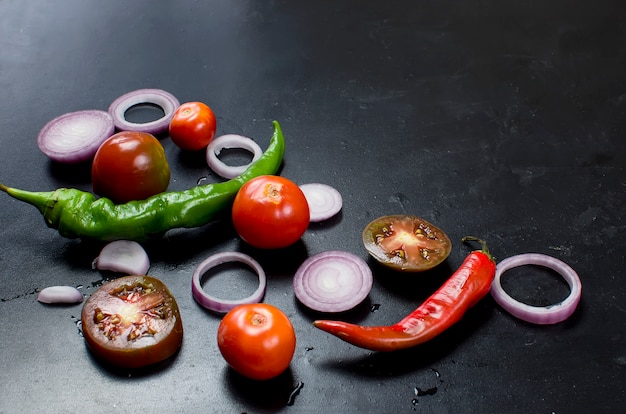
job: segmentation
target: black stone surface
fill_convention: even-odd
[[[241,242],[226,219],[199,229],[173,232],[145,246],[153,263],[149,273],[165,281],[179,301],[185,328],[184,346],[170,362],[143,372],[116,372],[93,360],[76,325],[82,306],[45,306],[36,301],[36,292],[50,285],[79,286],[88,297],[104,277],[90,266],[103,244],[63,238],[47,227],[36,210],[0,193],[0,413],[51,412],[351,412],[534,413],[617,412],[626,402],[626,277],[624,273],[626,176],[626,3],[618,0],[490,1],[225,1],[2,1],[0,10],[0,183],[41,192],[65,185],[90,190],[89,168],[54,165],[37,149],[36,134],[52,117],[82,109],[106,109],[116,97],[139,88],[160,88],[175,94],[181,102],[199,100],[211,105],[218,118],[218,132],[248,135],[266,147],[273,119],[281,122],[288,146],[281,174],[299,183],[321,182],[333,185],[343,194],[344,208],[337,218],[311,227],[298,244],[282,251],[258,251]],[[374,272],[374,287],[365,304],[339,318],[367,325],[392,324],[410,312],[454,271],[470,249],[459,242],[467,233],[487,239],[497,259],[528,252],[548,253],[568,263],[579,273],[583,286],[583,300],[571,320],[552,326],[535,326],[513,319],[488,296],[451,329],[425,345],[397,353],[377,354],[353,347],[311,326],[318,316],[297,304],[290,279],[305,257],[327,250],[346,250],[367,259]],[[220,356],[215,339],[219,316],[201,310],[190,294],[192,270],[209,254],[230,250],[246,252],[262,263],[269,277],[265,301],[283,309],[294,323],[299,342],[289,371],[271,382],[253,383],[232,372]],[[377,216],[404,213],[419,215],[444,229],[455,243],[449,259],[436,270],[420,275],[400,275],[383,269],[369,259],[361,243],[361,229]],[[172,171],[172,191],[221,179],[210,172],[201,154],[182,154],[166,136],[161,137]],[[549,275],[530,269],[505,282],[513,295],[538,304],[556,302],[568,293],[565,285]]]

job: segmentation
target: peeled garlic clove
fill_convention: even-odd
[[[52,286],[43,289],[39,293],[37,299],[39,302],[49,304],[68,304],[79,303],[83,301],[83,295],[77,288],[70,286]]]
[[[140,244],[134,241],[126,240],[118,240],[107,244],[102,250],[94,262],[94,267],[100,270],[106,270],[133,275],[146,275],[150,265],[148,255]]]

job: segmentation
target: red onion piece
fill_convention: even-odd
[[[101,251],[99,256],[94,260],[94,267],[100,270],[107,270],[121,273],[125,273],[129,275],[146,275],[150,266],[150,262],[147,254],[141,245],[135,241],[125,240],[118,240],[107,244]]]
[[[149,133],[157,135],[168,131],[169,125],[177,108],[180,106],[178,99],[168,92],[160,89],[140,89],[123,95],[116,99],[110,106],[108,110],[112,117],[116,128],[122,131],[136,131]],[[125,116],[126,111],[133,106],[139,104],[153,104],[162,108],[164,112],[164,116],[156,120],[145,123],[136,123],[128,121]]]
[[[83,302],[83,295],[77,288],[70,286],[52,286],[43,289],[39,293],[37,299],[39,302],[49,304],[71,304]]]
[[[533,324],[555,324],[563,321],[572,315],[581,299],[582,291],[581,282],[577,274],[570,266],[558,259],[547,255],[534,253],[528,253],[510,257],[497,264],[495,278],[491,287],[491,293],[496,302],[509,313],[520,319]],[[501,284],[501,277],[504,272],[512,268],[524,265],[537,265],[552,269],[562,276],[568,284],[571,290],[569,296],[560,303],[544,307],[533,306],[519,302],[506,293]]]
[[[239,305],[244,304],[261,303],[266,289],[266,275],[260,264],[251,257],[245,254],[236,252],[223,252],[211,256],[204,260],[195,270],[192,277],[192,294],[194,298],[200,305],[209,310],[221,313],[225,313]],[[252,268],[256,273],[259,279],[259,284],[257,290],[248,297],[237,300],[232,300],[220,299],[205,292],[201,283],[201,277],[209,270],[226,262],[240,262],[245,264]]]
[[[326,220],[337,214],[342,209],[342,196],[336,189],[328,185],[319,183],[310,183],[301,185],[300,188],[304,194],[309,205],[310,215],[310,222],[318,222]]]
[[[234,178],[242,174],[248,167],[252,163],[259,159],[263,153],[259,145],[250,138],[239,135],[231,134],[226,134],[213,139],[208,145],[206,155],[208,166],[216,173],[222,177],[229,179]],[[248,164],[239,166],[228,166],[217,157],[223,149],[233,149],[231,148],[243,149],[253,153],[253,158]]]
[[[302,304],[316,311],[329,313],[346,311],[355,307],[365,299],[371,290],[373,283],[372,273],[366,262],[358,256],[342,251],[327,251],[311,257],[304,261],[295,274],[293,281],[295,295]]]
[[[43,153],[54,161],[68,164],[84,162],[91,160],[102,143],[114,133],[115,129],[112,116],[107,112],[98,110],[85,110],[65,114],[55,118],[46,124],[40,131],[37,138],[37,145]]]

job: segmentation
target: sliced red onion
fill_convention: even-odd
[[[108,112],[97,110],[85,110],[63,114],[48,122],[40,131],[37,138],[37,144],[41,151],[51,159],[58,162],[67,164],[85,162],[91,160],[102,143],[115,132],[113,119]]]
[[[52,286],[43,289],[39,293],[37,299],[39,302],[49,304],[71,304],[83,302],[83,295],[77,288],[70,286]]]
[[[261,156],[263,152],[258,144],[250,138],[239,135],[231,134],[226,134],[213,139],[208,145],[206,155],[208,166],[216,173],[222,177],[229,179],[234,178],[242,174],[248,167],[252,163],[258,160]],[[247,164],[239,166],[228,166],[217,157],[223,149],[234,149],[232,148],[243,149],[253,153],[253,159]]]
[[[327,251],[311,257],[304,261],[295,274],[293,281],[295,295],[302,304],[316,311],[329,313],[346,311],[355,307],[365,299],[371,290],[373,282],[372,272],[365,261],[359,257],[350,253],[341,251]]]
[[[558,259],[547,255],[534,253],[528,253],[510,257],[497,264],[496,275],[491,287],[491,293],[496,302],[509,313],[520,319],[533,324],[555,324],[563,321],[572,315],[581,299],[582,291],[581,282],[577,274],[570,266]],[[536,265],[549,268],[560,274],[568,284],[571,291],[567,298],[560,303],[544,307],[533,306],[519,302],[506,293],[501,284],[501,275],[509,269],[525,265]]]
[[[107,244],[101,251],[99,256],[94,260],[94,267],[100,270],[107,270],[120,273],[125,273],[129,275],[146,275],[150,266],[150,262],[147,254],[141,245],[135,241],[125,240],[118,240]]]
[[[116,128],[122,131],[136,131],[149,133],[157,135],[168,131],[169,125],[177,108],[180,106],[178,99],[168,92],[160,89],[140,89],[123,95],[116,99],[110,106],[108,110],[112,117]],[[164,112],[164,116],[156,120],[145,123],[136,123],[128,121],[125,116],[126,111],[130,108],[139,104],[151,104],[159,106]]]
[[[261,302],[264,296],[266,288],[266,275],[260,264],[251,257],[245,254],[236,252],[222,252],[209,257],[202,262],[193,273],[192,280],[192,294],[194,298],[201,306],[212,311],[223,313],[227,312],[239,305],[257,303]],[[252,268],[256,273],[259,279],[259,284],[257,290],[248,297],[237,300],[232,300],[220,299],[205,292],[202,286],[201,277],[209,270],[226,262],[240,262],[245,264]]]
[[[309,205],[310,215],[310,222],[317,222],[326,220],[337,214],[342,209],[342,196],[336,189],[328,185],[319,183],[310,183],[301,185],[300,188],[304,194]]]

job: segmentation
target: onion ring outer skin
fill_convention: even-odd
[[[192,294],[195,300],[203,307],[214,312],[225,313],[239,305],[246,304],[261,303],[266,289],[266,276],[264,271],[258,262],[251,257],[245,254],[237,252],[222,252],[211,256],[204,260],[195,270],[192,277]],[[259,279],[259,285],[255,292],[246,298],[235,300],[230,300],[220,299],[209,294],[204,291],[201,283],[201,279],[204,273],[213,268],[227,262],[240,262],[246,264],[256,272]]]
[[[559,323],[571,316],[577,307],[582,295],[582,287],[580,279],[576,272],[568,265],[560,260],[547,255],[536,253],[527,253],[510,257],[497,264],[496,273],[491,289],[492,296],[497,303],[508,312],[514,316],[529,323],[545,325]],[[501,287],[501,275],[509,269],[525,265],[536,265],[549,268],[555,271],[563,277],[570,287],[570,295],[560,303],[544,307],[532,306],[518,301],[513,298]]]
[[[180,105],[178,99],[170,93],[160,89],[140,89],[135,91],[129,92],[117,98],[109,107],[108,111],[112,117],[116,128],[121,131],[133,131],[150,133],[157,135],[166,132],[176,110]],[[164,112],[164,116],[156,120],[145,123],[136,123],[126,120],[125,115],[126,111],[133,106],[139,104],[153,104],[162,108]]]
[[[248,137],[234,134],[226,134],[213,139],[207,147],[206,157],[208,166],[217,174],[224,178],[231,179],[241,175],[248,167],[252,163],[258,160],[261,156],[263,152],[257,143]],[[223,149],[231,149],[233,148],[243,149],[252,153],[253,157],[249,164],[238,166],[229,166],[217,157]]]

